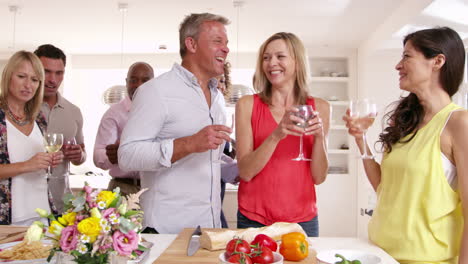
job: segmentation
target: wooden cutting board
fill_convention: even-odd
[[[6,243],[23,239],[28,228],[27,226],[18,226],[4,225],[0,225],[0,244]]]
[[[187,250],[188,243],[192,233],[194,232],[194,228],[187,228],[182,231],[172,243],[156,260],[153,264],[181,264],[185,263],[198,264],[210,264],[219,263],[219,255],[223,252],[222,250],[214,251],[209,251],[205,249],[201,248],[192,256],[187,256],[186,252]],[[287,264],[299,263],[304,264],[316,264],[316,253],[313,249],[309,248],[309,256],[305,260],[298,262],[285,261],[284,263]],[[207,229],[210,230],[218,230],[216,229]]]

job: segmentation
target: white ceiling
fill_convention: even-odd
[[[229,18],[232,23],[227,27],[231,51],[235,52],[238,48],[240,52],[256,52],[261,43],[270,35],[279,31],[288,31],[297,34],[308,47],[321,46],[357,48],[365,42],[374,43],[388,41],[397,32],[411,30],[420,26],[449,25],[468,33],[468,26],[463,22],[456,22],[448,20],[453,18],[447,6],[455,5],[458,10],[468,9],[468,0],[283,0],[246,0],[242,8],[236,10],[232,0],[94,0],[0,0],[0,53],[8,53],[20,49],[32,50],[40,44],[51,43],[61,48],[68,54],[121,54],[122,23],[124,27],[123,53],[149,53],[162,52],[156,48],[161,44],[165,44],[169,48],[164,52],[178,52],[178,26],[186,14],[200,12],[209,12],[221,14]],[[14,17],[15,13],[9,10],[9,5],[16,5],[20,8],[16,15],[15,47],[13,49]],[[129,3],[125,17],[118,9],[118,2]],[[468,11],[458,15],[459,19],[466,19]],[[239,24],[239,40],[237,43],[237,24]],[[395,45],[401,46],[399,38]],[[426,6],[430,7],[425,11]]]

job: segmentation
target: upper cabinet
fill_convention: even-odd
[[[349,171],[349,159],[348,155],[350,152],[349,148],[350,144],[346,128],[342,120],[342,116],[344,115],[349,104],[350,84],[350,66],[348,57],[311,57],[309,61],[311,76],[311,82],[309,86],[309,92],[314,96],[327,100],[331,106],[331,114],[328,151],[329,153],[330,165],[329,174],[347,174]]]

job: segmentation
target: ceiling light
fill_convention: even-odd
[[[19,7],[15,5],[10,5],[9,7],[9,11],[13,13],[13,22],[12,39],[12,44],[7,48],[14,49],[15,49],[16,39],[16,16],[19,9]]]

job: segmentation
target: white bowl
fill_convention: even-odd
[[[353,260],[357,260],[361,261],[361,264],[377,264],[381,263],[381,259],[376,255],[356,250],[344,250],[339,249],[333,250],[322,251],[317,254],[317,258],[319,263],[328,264],[333,264],[336,262],[341,261],[341,258],[335,257],[335,254],[340,254],[348,260],[352,261]]]
[[[284,260],[283,256],[279,253],[275,252],[273,252],[274,262],[271,264],[283,264],[283,260]],[[219,263],[222,264],[228,264],[228,263],[225,257],[225,252],[222,252],[219,256]]]

